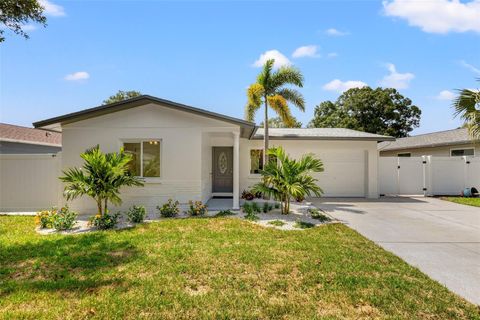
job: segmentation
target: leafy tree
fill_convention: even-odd
[[[108,213],[108,202],[117,205],[122,203],[120,196],[120,188],[126,186],[143,186],[143,180],[137,177],[132,176],[129,172],[129,163],[132,159],[132,156],[126,153],[122,149],[117,153],[102,153],[98,145],[88,150],[79,156],[84,160],[84,164],[82,168],[71,168],[63,172],[64,176],[59,179],[65,183],[64,195],[68,201],[81,196],[87,195],[96,201],[98,210],[98,214],[102,215]]]
[[[316,184],[317,180],[311,176],[311,172],[324,172],[322,161],[309,154],[305,155],[299,160],[291,159],[281,147],[268,149],[269,156],[276,157],[277,161],[270,161],[261,172],[263,178],[262,181],[254,185],[252,189],[253,192],[260,192],[281,202],[282,206],[281,210],[284,215],[290,213],[290,202],[292,198],[304,198],[313,194],[319,196],[323,193],[322,189]]]
[[[135,91],[133,90],[129,91],[125,91],[119,90],[116,94],[111,96],[105,100],[103,102],[104,106],[106,104],[116,103],[114,102],[119,102],[142,95],[139,91]]]
[[[269,128],[285,128],[287,127],[280,117],[273,117],[275,118],[271,118],[268,120],[268,124]],[[302,127],[302,123],[298,121],[295,117],[292,116],[292,125],[289,127],[296,128],[300,128]],[[264,122],[262,121],[259,126],[262,127],[264,127]]]
[[[347,128],[377,134],[387,135],[397,137],[406,137],[414,128],[419,127],[421,111],[417,106],[413,105],[411,100],[403,96],[395,88],[377,88],[364,87],[350,89],[339,96],[335,102],[329,101],[325,101],[315,107],[314,116],[308,126],[311,127],[328,127]]]
[[[44,9],[37,0],[2,0],[0,3],[0,24],[14,32],[14,33],[22,36],[27,39],[29,38],[28,34],[21,28],[30,21],[46,26],[46,18],[43,14]],[[4,33],[5,29],[0,26],[0,42],[5,41]]]
[[[293,118],[288,103],[289,102],[294,105],[302,111],[306,110],[303,96],[295,89],[286,87],[286,85],[291,85],[299,87],[303,87],[303,75],[299,70],[291,66],[284,66],[273,72],[274,59],[270,59],[265,64],[262,71],[257,77],[257,81],[250,86],[247,91],[247,96],[248,100],[245,111],[245,118],[249,121],[254,121],[255,114],[264,104],[264,124],[266,123],[264,135],[264,150],[268,150],[269,146],[268,119],[268,107],[272,108],[277,114],[285,125],[288,127],[294,126]],[[264,151],[264,163],[267,163],[268,157],[268,153]]]
[[[474,139],[480,139],[480,90],[464,89],[459,91],[459,96],[453,101],[453,106],[455,110],[455,116],[460,116],[465,122],[465,126],[468,128],[470,136]],[[478,80],[480,83],[480,78]]]

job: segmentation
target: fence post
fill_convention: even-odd
[[[427,178],[426,176],[427,172],[426,171],[427,159],[425,155],[423,155],[422,158],[422,165],[423,183],[423,194],[425,198],[427,194],[427,187],[426,182]]]
[[[400,190],[401,192],[400,187],[400,157],[397,157],[397,180],[396,178],[397,186],[397,195],[400,195]]]
[[[464,189],[468,187],[467,185],[468,177],[468,166],[470,162],[467,156],[462,156],[462,157],[464,161],[464,180],[463,178],[464,185]]]

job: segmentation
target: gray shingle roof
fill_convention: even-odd
[[[341,128],[269,128],[269,138],[275,140],[291,140],[295,139],[302,140],[356,140],[379,141],[394,141],[393,137],[374,134],[348,129]],[[252,139],[263,139],[264,133],[264,128],[258,128]]]
[[[392,142],[383,142],[378,145],[378,149],[382,151],[399,150],[403,149],[418,148],[429,147],[446,146],[460,144],[473,143],[469,136],[468,130],[464,128],[459,128],[461,129],[456,129],[431,133],[418,135],[404,138],[399,138]]]

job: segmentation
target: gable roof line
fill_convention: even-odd
[[[251,122],[217,113],[198,108],[148,95],[142,95],[130,99],[105,105],[95,107],[55,117],[35,122],[33,124],[34,128],[39,128],[58,123],[71,123],[106,114],[120,111],[136,107],[142,105],[144,100],[160,104],[170,108],[195,114],[247,127],[254,129],[255,124]]]

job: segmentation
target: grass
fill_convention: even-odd
[[[460,204],[468,205],[473,206],[480,207],[480,198],[475,198],[457,197],[442,197],[442,199]]]
[[[259,319],[373,319],[480,319],[479,308],[455,295],[397,257],[385,251],[344,225],[334,224],[298,232],[289,232],[258,226],[239,219],[222,218],[174,219],[140,225],[133,229],[97,232],[72,236],[57,235],[41,236],[35,233],[33,218],[0,216],[0,319],[144,319],[148,318],[167,319]]]
[[[303,221],[296,221],[294,225],[294,227],[298,228],[303,229],[313,228],[315,225],[315,224]]]
[[[269,221],[268,224],[275,226],[281,227],[282,226],[286,224],[284,221],[278,220],[271,220],[273,221]]]

